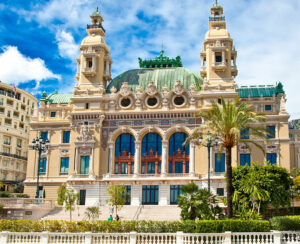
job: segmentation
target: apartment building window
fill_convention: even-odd
[[[47,162],[47,158],[41,158],[40,161],[39,167],[39,171],[41,174],[45,174],[46,172]]]
[[[4,147],[3,148],[3,153],[10,154],[10,148]]]
[[[47,131],[43,131],[42,133],[41,131],[41,135],[42,139],[46,141],[48,138],[48,132]]]
[[[62,157],[61,160],[60,173],[68,173],[69,167],[69,157]]]
[[[275,126],[267,126],[267,131],[268,133],[267,138],[275,138]]]
[[[56,117],[56,112],[51,112],[51,117],[53,117],[51,118]]]
[[[21,156],[21,151],[20,150],[16,150],[16,154],[17,156]]]
[[[241,128],[240,135],[241,139],[249,139],[249,128],[243,128],[242,130]]]
[[[3,144],[8,145],[12,144],[11,143],[11,138],[6,136],[2,139],[4,139],[3,142]]]
[[[22,146],[22,140],[21,139],[17,139],[17,147],[21,148]]]
[[[3,98],[0,98],[0,105],[3,105]]]
[[[8,118],[6,118],[5,121],[5,125],[10,126],[11,126],[12,122],[12,120]]]
[[[271,163],[272,164],[276,164],[277,162],[277,153],[267,153],[267,162]]]
[[[70,141],[70,131],[64,131],[63,134],[63,143],[69,143]]]
[[[86,103],[85,106],[86,109],[89,109],[89,103]]]
[[[240,154],[240,165],[243,166],[247,165],[250,166],[250,161],[251,159],[250,154]]]
[[[4,114],[5,110],[4,108],[0,108],[0,113]]]
[[[7,111],[7,117],[11,117],[11,111]]]

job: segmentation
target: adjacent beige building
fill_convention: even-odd
[[[80,204],[92,205],[105,204],[107,187],[113,184],[124,184],[129,193],[128,204],[134,205],[147,204],[169,205],[177,203],[177,196],[181,191],[181,186],[194,181],[202,188],[207,186],[208,158],[207,148],[200,147],[194,141],[183,147],[183,142],[192,131],[204,121],[194,116],[196,112],[209,108],[212,100],[219,101],[222,96],[226,99],[233,99],[240,95],[242,100],[253,104],[256,111],[266,114],[267,120],[264,125],[274,132],[268,143],[263,140],[259,142],[266,148],[266,155],[255,148],[250,152],[245,145],[238,145],[233,151],[234,166],[248,164],[254,161],[273,163],[292,170],[288,121],[289,115],[285,108],[285,94],[281,83],[265,86],[238,86],[234,79],[239,74],[236,63],[237,53],[227,28],[222,6],[216,4],[211,9],[211,16],[209,20],[209,29],[205,37],[202,50],[199,50],[202,65],[198,74],[183,67],[180,57],[167,58],[162,50],[159,56],[151,60],[138,59],[140,68],[124,72],[111,81],[111,60],[109,48],[105,41],[105,31],[102,25],[103,19],[98,10],[91,15],[92,24],[87,26],[87,36],[83,40],[80,47],[81,52],[77,60],[77,71],[76,78],[78,82],[71,94],[43,94],[38,113],[31,123],[30,140],[38,136],[50,139],[50,147],[39,162],[35,151],[29,149],[29,159],[25,184],[25,192],[35,197],[37,169],[41,172],[40,195],[50,199],[56,199],[58,186],[66,182],[80,194]],[[221,195],[225,194],[224,189],[225,155],[217,156],[217,149],[213,147],[211,155],[212,192]],[[242,131],[241,136],[247,138],[247,131]]]
[[[27,167],[29,127],[30,118],[34,115],[34,112],[37,108],[37,99],[31,94],[7,84],[0,82],[0,181],[4,183],[4,186],[2,190],[11,190],[19,183],[25,180]]]

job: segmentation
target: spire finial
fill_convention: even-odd
[[[97,5],[96,12],[98,12],[98,7]]]
[[[218,0],[215,0],[216,4],[217,6],[218,4]]]

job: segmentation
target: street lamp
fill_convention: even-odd
[[[211,159],[210,154],[211,148],[218,145],[219,141],[217,137],[213,137],[210,131],[208,131],[208,132],[205,139],[202,138],[202,135],[199,139],[199,143],[208,148],[208,190],[210,193],[210,173]]]
[[[42,151],[43,153],[47,152],[49,145],[49,141],[47,138],[46,142],[42,137],[38,137],[32,141],[32,149],[38,151],[38,157],[37,174],[37,181],[36,196],[34,197],[38,198],[39,196],[39,178],[40,170],[43,167],[39,168],[40,164],[41,155]]]

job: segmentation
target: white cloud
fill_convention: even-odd
[[[0,80],[4,82],[16,85],[20,83],[29,81],[34,80],[37,82],[37,87],[41,80],[45,80],[51,78],[58,79],[62,78],[58,75],[54,74],[45,66],[45,62],[39,58],[33,58],[27,57],[20,53],[17,47],[13,46],[6,46],[2,48],[3,53],[0,53]]]
[[[74,61],[78,57],[79,53],[78,45],[76,44],[72,35],[64,30],[58,30],[56,34],[56,38],[58,45],[59,53],[61,57],[68,58]]]

